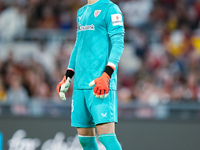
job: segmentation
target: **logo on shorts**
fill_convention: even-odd
[[[107,113],[102,114],[104,113],[102,113],[101,114],[103,117],[107,117]]]
[[[101,10],[95,10],[94,15],[96,18],[101,12]]]

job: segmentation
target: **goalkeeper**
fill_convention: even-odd
[[[98,148],[95,136],[95,127],[97,131],[100,142],[105,146],[107,150],[120,150],[122,149],[115,134],[115,124],[117,121],[117,94],[116,90],[117,82],[117,66],[124,48],[124,28],[123,17],[121,12],[117,5],[108,0],[88,0],[88,4],[79,9],[77,15],[77,34],[75,46],[72,52],[66,73],[61,82],[57,85],[57,90],[62,100],[66,100],[65,95],[70,85],[72,77],[75,76],[72,100],[71,121],[71,125],[77,128],[80,142],[84,150],[98,150]]]

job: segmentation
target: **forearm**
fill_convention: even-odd
[[[124,33],[120,33],[116,34],[110,37],[112,48],[110,52],[110,56],[109,57],[107,66],[111,66],[111,67],[113,70],[113,72],[115,68],[118,64],[124,49]]]
[[[116,34],[110,37],[112,48],[110,52],[109,58],[108,61],[108,65],[111,66],[115,68],[118,64],[120,59],[123,52],[124,46],[124,33],[119,33],[117,34]]]
[[[68,68],[73,70],[74,72],[75,70],[75,64],[77,49],[77,40],[74,47],[74,48],[71,54],[68,66]]]

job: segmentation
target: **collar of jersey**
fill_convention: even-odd
[[[98,1],[92,4],[88,4],[86,5],[90,7],[94,6],[100,2],[102,0],[98,0]]]

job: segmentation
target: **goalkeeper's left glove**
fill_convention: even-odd
[[[71,82],[71,78],[73,77],[74,73],[75,72],[71,69],[67,69],[66,73],[62,80],[61,81],[57,86],[57,91],[59,95],[62,100],[66,100],[65,94],[67,91],[69,87]]]
[[[110,80],[111,76],[115,69],[114,67],[107,65],[105,70],[103,74],[102,73],[101,77],[97,78],[91,82],[89,84],[90,87],[94,86],[96,83],[96,86],[94,87],[93,94],[97,97],[95,98],[99,98],[99,96],[102,100],[103,96],[105,98],[107,97],[109,92]]]

